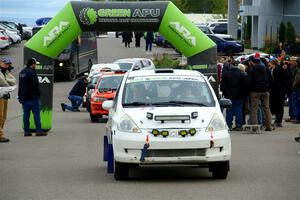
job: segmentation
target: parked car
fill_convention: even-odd
[[[217,46],[217,49],[218,53],[222,53],[226,55],[232,55],[236,53],[239,53],[244,52],[244,45],[242,43],[235,41],[228,41],[214,35],[206,35],[215,42]]]
[[[227,34],[215,34],[209,27],[201,25],[197,25],[197,26],[203,33],[208,34],[212,34],[216,36],[226,40],[231,41],[233,40],[232,36]]]
[[[125,70],[131,71],[138,70],[145,70],[154,69],[155,67],[155,66],[151,59],[145,58],[123,58],[125,59],[120,59],[115,61],[114,63],[119,65],[120,67],[120,69]]]
[[[109,117],[106,128],[106,135],[105,139],[110,147],[109,151],[105,158],[109,162],[107,166],[111,166],[111,162],[114,162],[114,176],[116,180],[123,180],[128,178],[130,166],[141,166],[166,164],[171,165],[186,164],[208,167],[211,172],[213,177],[219,179],[226,179],[229,169],[229,163],[231,155],[231,141],[227,126],[221,111],[220,106],[227,107],[231,105],[230,99],[221,99],[219,103],[213,90],[207,79],[199,71],[163,69],[158,70],[138,71],[127,72],[124,77],[114,101],[110,100],[105,101],[102,106],[105,109],[109,109]]]
[[[21,41],[21,37],[18,32],[14,31],[13,29],[7,28],[8,27],[0,23],[0,29],[5,30],[5,31],[9,37],[10,41],[13,43],[20,43]]]
[[[237,56],[239,57],[235,58],[235,62],[236,61],[240,63],[246,60],[251,56],[253,56],[257,53],[254,53],[245,55]],[[262,58],[266,58],[270,57],[270,54],[262,53],[260,53],[260,57]]]
[[[103,102],[107,100],[113,100],[116,94],[116,92],[123,78],[125,72],[123,71],[116,71],[112,72],[108,72],[104,73],[100,76],[93,92],[91,96],[90,111],[89,110],[91,122],[97,122],[104,116],[102,115],[107,115],[109,114],[108,110],[103,109],[102,106]]]
[[[1,50],[8,49],[10,46],[9,37],[6,35],[4,30],[0,30],[0,48]]]
[[[228,22],[213,22],[215,23],[210,23],[209,26],[213,32],[213,33],[218,34],[228,34],[228,30],[226,29],[228,29],[227,25],[228,27]],[[242,37],[241,36],[241,24],[238,24],[238,28],[237,33],[238,38]]]

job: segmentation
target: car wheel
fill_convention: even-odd
[[[90,111],[90,119],[92,123],[100,122],[99,121],[99,117],[96,115],[92,115]]]
[[[73,65],[72,65],[69,70],[68,75],[68,79],[71,81],[75,80],[77,75],[76,72],[75,66]]]
[[[118,180],[127,180],[129,175],[129,170],[130,164],[126,163],[122,163],[118,162],[115,161],[114,176],[115,179]]]
[[[229,169],[229,161],[225,161],[227,162],[219,162],[211,163],[209,166],[210,170],[212,173],[213,178],[216,179],[226,179],[227,177],[227,176]]]

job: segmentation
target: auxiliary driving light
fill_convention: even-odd
[[[196,134],[196,129],[194,128],[190,129],[189,128],[189,133],[192,137],[193,136]]]
[[[179,134],[183,137],[185,137],[186,136],[188,132],[186,130],[183,130],[179,131]]]
[[[155,137],[159,135],[159,131],[157,129],[153,129],[152,132],[152,133]]]
[[[162,132],[161,130],[161,134],[164,138],[165,137],[169,136],[169,131],[163,130]]]

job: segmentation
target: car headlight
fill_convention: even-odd
[[[139,128],[127,114],[123,116],[117,126],[118,130],[126,132],[137,133],[141,133],[141,130]]]
[[[59,65],[59,67],[63,67],[64,63],[60,62]]]
[[[217,114],[218,113],[214,114],[214,115],[207,128],[206,127],[206,132],[217,131],[219,131],[227,129],[227,126],[223,116],[221,114]]]
[[[108,100],[105,98],[97,97],[93,97],[93,101],[98,102],[102,102]]]

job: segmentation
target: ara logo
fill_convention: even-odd
[[[51,83],[51,82],[48,77],[46,77],[38,76],[39,83]]]
[[[97,20],[97,12],[92,8],[84,8],[80,11],[79,16],[79,18],[82,23],[86,25],[93,25]]]
[[[180,37],[184,39],[189,46],[196,46],[196,40],[195,36],[192,35],[188,29],[183,26],[178,22],[170,22],[169,25],[170,28],[177,33]]]
[[[61,36],[61,34],[65,32],[70,26],[70,23],[66,21],[61,21],[58,26],[56,26],[49,32],[47,36],[44,37],[44,46],[49,47],[57,38]]]

